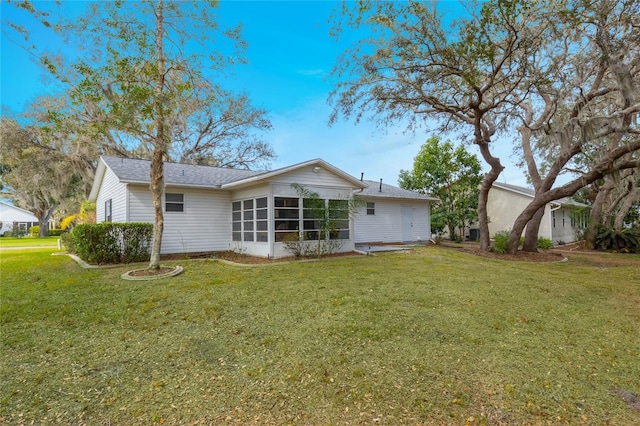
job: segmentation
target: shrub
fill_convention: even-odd
[[[29,232],[32,237],[38,237],[39,235],[40,230],[40,226],[36,225],[35,226],[31,226],[29,229]]]
[[[74,227],[71,234],[73,249],[78,256],[89,263],[128,263],[149,260],[152,235],[153,231],[153,225],[149,223],[101,223],[99,224],[85,224]]]
[[[632,228],[618,229],[601,226],[596,236],[596,247],[601,250],[611,250],[619,252],[635,252],[640,251],[640,228]]]
[[[502,230],[504,231],[499,231],[494,234],[494,240],[493,251],[499,254],[505,254],[508,248],[508,243],[510,231],[508,230]]]
[[[65,230],[59,229],[53,228],[55,229],[49,229],[48,231],[48,235],[51,236],[61,236],[64,231]]]
[[[68,227],[73,224],[76,220],[76,215],[66,216],[60,223],[60,226],[62,230],[67,230]]]
[[[551,239],[544,237],[539,237],[538,240],[537,244],[539,249],[546,250],[551,249],[554,245],[553,241]]]
[[[283,240],[284,249],[291,254],[296,258],[308,256],[310,252],[310,246],[309,242],[304,240],[303,236],[300,236],[298,232],[292,232],[284,235]]]
[[[75,253],[75,247],[73,243],[73,238],[71,232],[65,232],[61,234],[61,242],[62,244],[68,252]]]

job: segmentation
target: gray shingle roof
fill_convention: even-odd
[[[362,192],[356,192],[356,196],[369,197],[391,198],[404,199],[415,199],[429,201],[438,201],[437,198],[432,197],[412,191],[399,188],[395,186],[382,183],[382,188],[380,188],[380,182],[365,180],[368,185]]]
[[[254,171],[206,166],[202,166],[165,162],[164,169],[165,184],[169,185],[202,187],[217,188],[224,184],[240,180],[265,173],[265,171]],[[149,183],[150,179],[150,160],[143,160],[126,158],[102,156],[102,158],[105,163],[116,175],[120,181],[130,183]]]

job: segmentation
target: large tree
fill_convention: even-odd
[[[534,199],[514,222],[509,239],[509,252],[515,253],[523,228],[527,227],[525,249],[535,250],[535,238],[545,204],[556,199],[573,195],[579,189],[599,179],[607,181],[600,196],[596,198],[593,214],[598,215],[608,191],[615,186],[614,182],[639,167],[640,140],[637,116],[640,111],[640,29],[637,18],[640,11],[640,1],[605,1],[593,3],[577,2],[568,5],[557,14],[550,17],[554,25],[546,37],[548,41],[536,54],[537,62],[530,74],[545,77],[535,79],[535,83],[527,88],[526,99],[517,99],[516,106],[524,111],[519,129],[522,137],[522,149],[529,174],[536,190]],[[559,187],[553,187],[560,173],[573,172],[573,179]],[[544,176],[540,174],[536,159],[545,171]],[[536,105],[539,113],[536,117],[534,113]]]
[[[477,219],[477,207],[479,187],[482,180],[481,165],[476,156],[467,152],[463,145],[456,147],[449,141],[441,143],[439,137],[433,136],[427,140],[414,160],[413,170],[400,170],[399,183],[400,187],[437,197],[440,201],[432,207],[432,220],[434,224],[448,227],[450,239],[456,239],[456,233],[459,229],[459,237],[463,240],[465,227]]]
[[[404,120],[412,125],[424,117],[439,120],[440,131],[461,131],[461,124],[468,126],[483,158],[491,167],[482,182],[478,206],[481,247],[487,250],[489,243],[486,204],[489,189],[503,168],[499,159],[491,153],[491,147],[501,130],[507,143],[509,134],[520,133],[520,147],[536,192],[534,200],[513,223],[508,250],[515,253],[523,230],[527,227],[526,249],[535,250],[538,225],[546,203],[566,196],[613,171],[637,166],[636,152],[640,143],[637,139],[638,87],[638,0],[592,2],[570,1],[540,2],[493,0],[480,4],[469,4],[468,15],[449,23],[438,15],[438,7],[412,1],[405,3],[359,2],[344,15],[350,24],[372,28],[374,36],[346,54],[334,72],[340,79],[334,94],[334,120],[341,114],[359,119],[371,113],[382,126]],[[561,187],[554,187],[558,176],[569,169],[579,155],[589,155],[593,160],[575,179]],[[543,156],[544,163],[535,162]]]
[[[214,15],[217,2],[158,0],[145,0],[136,2],[90,2],[83,16],[54,23],[64,36],[75,37],[87,47],[70,66],[58,56],[43,54],[41,60],[50,72],[67,86],[67,92],[77,108],[72,114],[82,132],[98,137],[106,151],[116,151],[119,155],[151,158],[150,187],[154,204],[155,224],[150,269],[158,269],[164,224],[162,201],[164,189],[163,162],[171,159],[201,164],[248,168],[268,165],[275,153],[254,133],[270,129],[271,125],[264,110],[252,107],[247,95],[230,93],[220,85],[230,65],[242,63],[245,45],[240,36],[240,27],[225,29],[219,26]],[[35,16],[42,17],[42,11],[29,7]]]
[[[499,132],[506,129],[515,91],[527,85],[527,70],[531,54],[540,46],[542,29],[548,24],[537,3],[495,0],[480,4],[469,4],[466,16],[447,22],[435,4],[415,1],[403,2],[376,2],[366,1],[354,3],[352,10],[345,6],[342,25],[368,28],[373,34],[343,56],[333,72],[338,82],[332,96],[335,110],[330,120],[335,121],[340,115],[355,116],[356,121],[371,115],[383,128],[403,121],[411,126],[436,121],[439,132],[452,133],[461,132],[469,136],[490,168],[482,181],[479,194],[478,211],[481,248],[488,249],[490,244],[486,204],[490,188],[504,168],[499,158],[492,153],[492,147]]]
[[[48,223],[56,209],[67,199],[84,191],[83,169],[72,161],[73,144],[68,135],[44,126],[35,126],[23,127],[14,120],[2,118],[0,122],[0,138],[2,142],[0,149],[0,183],[4,196],[10,199],[18,206],[33,212],[38,219],[40,227],[40,236],[46,236]]]

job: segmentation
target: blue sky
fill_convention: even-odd
[[[338,42],[329,35],[330,25],[329,18],[339,3],[331,1],[236,1],[222,0],[217,14],[226,26],[243,22],[243,38],[249,43],[246,54],[249,64],[236,67],[231,79],[223,83],[224,87],[248,92],[255,106],[267,109],[274,128],[264,135],[264,140],[271,144],[277,156],[271,168],[281,167],[315,158],[321,158],[358,178],[362,172],[366,179],[379,180],[396,185],[400,169],[412,169],[413,159],[430,133],[405,134],[402,127],[381,130],[366,121],[356,125],[351,121],[342,121],[329,127],[327,123],[331,108],[327,103],[328,94],[333,88],[328,79],[329,75],[339,56],[359,35],[348,31]],[[1,105],[20,112],[34,97],[51,89],[51,85],[26,51],[7,41],[3,33],[1,49]],[[498,181],[522,185],[526,185],[523,173],[510,162],[511,147],[495,151],[507,168]],[[34,33],[34,41],[54,51],[65,49],[61,40],[48,35],[43,38]],[[3,20],[12,19],[29,24],[25,14],[15,15],[14,7],[2,3]],[[480,156],[474,145],[468,150]],[[75,2],[74,7],[82,6],[84,2]],[[450,11],[461,10],[451,6]]]

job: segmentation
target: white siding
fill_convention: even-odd
[[[2,225],[0,229],[0,236],[5,232],[9,232],[13,230],[13,222],[22,223],[33,223],[38,224],[38,220],[36,216],[29,212],[4,203],[0,203],[0,221]]]
[[[552,240],[556,243],[569,243],[577,241],[577,227],[571,225],[571,210],[566,208],[559,208],[552,213]],[[555,213],[555,222],[553,219]]]
[[[511,229],[517,217],[529,204],[534,198],[493,186],[489,192],[487,207],[489,232],[491,239],[496,232]],[[538,235],[544,237],[551,239],[551,225],[550,208],[548,204],[545,208],[545,213],[540,224]]]
[[[411,236],[413,241],[426,241],[431,238],[430,221],[430,207],[429,202],[418,202],[411,200],[393,200],[377,198],[359,198],[363,204],[358,210],[355,220],[355,243],[373,243],[377,242],[392,243],[403,241],[402,222],[402,206],[408,206],[412,207],[412,221]],[[367,215],[366,201],[375,203],[375,215]]]
[[[105,202],[110,199],[112,200],[112,222],[127,222],[127,195],[126,184],[120,182],[114,173],[108,167],[106,169],[96,201],[96,222],[100,223],[105,221]]]
[[[224,191],[203,190],[167,187],[164,192],[184,194],[184,212],[164,212],[164,228],[161,253],[175,253],[221,251],[230,249],[231,223],[231,214],[229,193]],[[130,222],[154,222],[153,204],[150,190],[144,186],[129,186]]]

